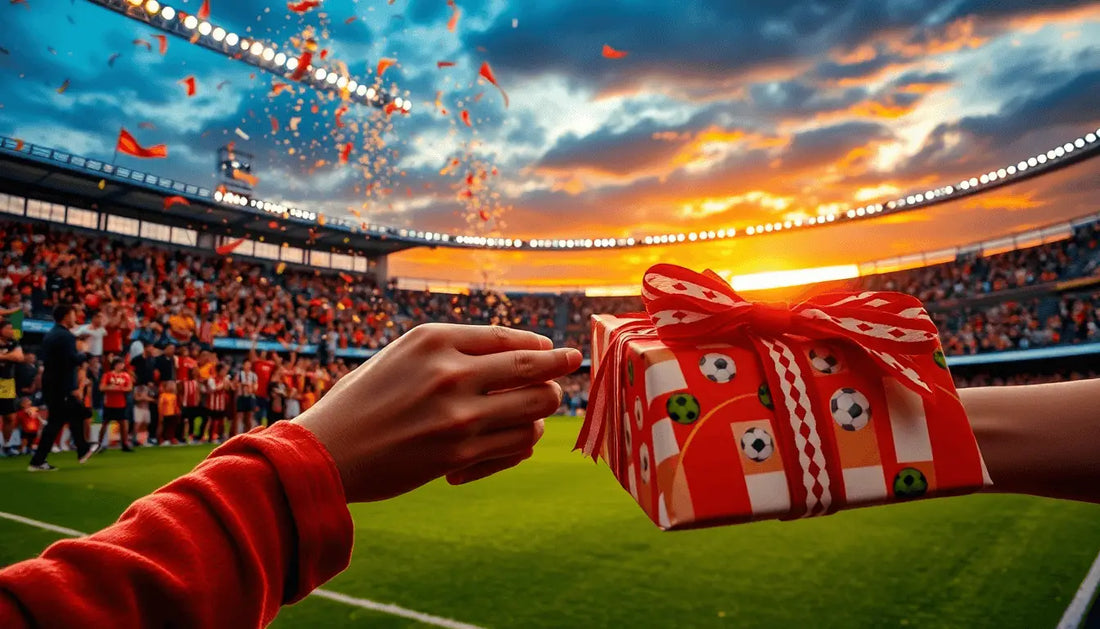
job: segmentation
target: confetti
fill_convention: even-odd
[[[25,143],[22,139],[16,139],[15,142],[16,143],[15,150],[18,152],[22,151],[23,147],[24,147]]]
[[[241,237],[216,248],[217,255],[221,256],[225,256],[229,255],[245,242],[246,238]]]
[[[161,158],[166,158],[168,154],[167,146],[162,144],[145,147],[141,146],[136,140],[125,128],[121,128],[118,140],[116,146],[116,150],[122,153],[136,157],[148,159]]]
[[[618,59],[625,58],[629,53],[625,51],[617,50],[606,44],[603,46],[602,53],[603,57],[610,59]]]
[[[68,89],[70,85],[70,80],[66,78],[57,91],[58,94],[64,94]]]
[[[155,130],[156,126],[152,123],[147,121],[139,122],[139,128],[149,130]]]
[[[301,117],[292,117],[290,120],[290,127],[291,131],[297,131],[300,123],[302,119]]]
[[[268,228],[273,229],[277,229],[279,228],[279,224],[277,221],[273,220],[268,222]]]
[[[472,125],[469,112],[466,110],[461,110],[461,118],[464,123],[467,127],[472,127]]]
[[[181,196],[169,196],[164,201],[164,210],[169,210],[172,206],[177,204],[181,205],[190,206],[189,200]]]
[[[108,66],[113,68],[115,61],[122,55],[119,53],[113,53],[108,59]]]
[[[396,60],[388,58],[383,58],[379,60],[376,73],[380,77],[384,74],[387,69],[396,64]]]
[[[159,46],[159,53],[162,55],[166,55],[168,48],[168,41],[166,36],[158,34],[153,37],[158,40]]]
[[[320,6],[321,2],[318,0],[305,0],[295,3],[288,2],[287,6],[290,11],[301,14],[309,11]]]
[[[106,185],[106,180],[102,178],[99,182],[97,187],[101,190],[101,191],[105,189]]]
[[[235,134],[239,137],[246,141],[250,140],[250,136],[238,127],[235,130]]]
[[[204,0],[201,6],[196,15],[197,18],[201,20],[208,20],[210,15],[210,0]]]
[[[340,157],[340,164],[347,164],[351,153],[353,148],[353,144],[351,142],[347,142],[344,146],[341,152]]]
[[[136,46],[144,46],[148,51],[152,51],[152,47],[151,43],[143,39],[135,39],[132,43]]]
[[[399,109],[395,103],[391,102],[386,104],[384,108],[384,113],[388,116],[390,115]]]
[[[280,129],[278,119],[274,116],[270,116],[270,121],[273,134],[278,133]]]
[[[484,210],[480,210],[479,212],[479,216],[481,220],[486,222],[490,220],[491,216],[488,211]]]
[[[461,15],[461,9],[454,4],[453,2],[449,2],[449,5],[453,8],[452,14],[448,22],[447,26],[448,32],[455,32],[459,19]]]
[[[347,18],[344,22],[344,24],[349,25],[353,23],[358,19],[356,16],[354,16]]]
[[[451,67],[455,66],[455,62],[449,61],[437,61],[437,69],[441,69],[447,67]]]
[[[335,113],[335,123],[337,128],[343,128],[345,125],[342,120],[342,116],[349,110],[346,104],[339,107]]]
[[[232,178],[236,180],[243,181],[254,187],[260,182],[257,176],[239,169],[234,169],[232,172]]]
[[[185,87],[186,93],[189,98],[195,96],[197,88],[196,87],[196,81],[195,76],[191,75],[177,82]]]
[[[282,92],[292,88],[289,84],[278,82],[274,82],[272,85],[272,89],[269,97],[275,97],[281,94]]]
[[[293,80],[298,81],[303,77],[312,61],[312,51],[305,50],[298,59],[298,64],[290,77]]]
[[[276,270],[276,274],[278,275],[282,275],[285,271],[287,267],[287,265],[285,262],[281,262],[277,265]]]
[[[509,106],[509,99],[506,92],[501,88],[488,62],[483,62],[479,71],[479,75],[495,86],[501,93],[503,97],[506,108]]]
[[[228,80],[223,80],[217,84],[216,89],[217,91],[221,91],[223,87],[232,83]]]

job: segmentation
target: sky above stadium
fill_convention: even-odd
[[[411,116],[389,115],[355,103],[338,116],[341,102],[303,87],[273,95],[274,76],[174,37],[161,55],[154,29],[83,0],[25,0],[0,3],[0,134],[108,160],[123,125],[145,144],[167,144],[169,159],[144,162],[124,156],[118,163],[198,184],[213,185],[215,149],[229,141],[255,154],[258,197],[376,223],[455,233],[496,233],[525,238],[589,238],[716,229],[813,216],[950,183],[1013,163],[1100,127],[1100,4],[1049,0],[873,0],[753,2],[724,0],[503,2],[495,0],[457,0],[458,16],[445,0],[327,0],[301,15],[279,2],[210,0],[212,22],[295,52],[295,39],[312,26],[329,60],[345,63],[351,76],[373,82],[380,58],[396,60],[379,80],[415,103]],[[967,243],[1099,210],[1100,169],[1089,161],[1057,174],[933,209],[800,233],[639,250],[524,254],[417,250],[392,257],[391,273],[404,276],[554,285],[634,284],[648,265],[659,261],[740,273],[856,262]],[[477,74],[487,60],[511,103]],[[197,93],[188,98],[179,80],[194,75]],[[465,194],[470,173],[478,177],[476,201]],[[200,0],[178,0],[173,7],[196,12]],[[605,44],[628,54],[619,59],[602,55]],[[340,151],[351,142],[350,163],[340,164]]]

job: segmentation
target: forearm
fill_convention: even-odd
[[[992,491],[1071,499],[1100,503],[1100,379],[1074,382],[1014,387],[991,387],[960,390],[960,396],[969,417],[993,483]]]
[[[90,537],[56,543],[40,557],[0,570],[0,626],[262,626],[271,621],[281,605],[301,598],[346,567],[350,555],[352,528],[338,472],[327,452],[307,431],[290,424],[234,439],[189,474],[131,506],[115,525]]]

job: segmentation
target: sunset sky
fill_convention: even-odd
[[[445,0],[330,0],[303,16],[290,13],[285,2],[211,0],[211,21],[293,51],[291,39],[310,26],[328,27],[318,46],[369,82],[380,57],[398,61],[382,78],[415,103],[411,116],[393,116],[353,104],[338,129],[334,115],[340,103],[307,89],[271,97],[273,76],[173,37],[162,57],[149,27],[82,0],[28,0],[0,6],[0,133],[109,160],[120,125],[132,130],[144,144],[167,143],[170,158],[148,163],[125,157],[120,164],[200,184],[213,183],[214,150],[229,140],[256,154],[257,196],[341,216],[353,211],[373,223],[455,233],[494,232],[521,238],[591,238],[716,229],[817,215],[946,184],[1018,161],[1100,127],[1100,3],[1032,0],[676,1],[576,0],[534,1],[456,0],[461,13],[453,33],[446,27],[453,14]],[[567,286],[634,284],[655,261],[741,273],[858,262],[971,242],[1100,210],[1100,162],[1092,161],[1040,179],[928,210],[800,233],[624,251],[492,254],[450,250],[415,250],[391,258],[391,274],[411,277]],[[488,222],[462,196],[462,172],[440,173],[457,155],[465,168],[497,168],[487,185],[495,200]],[[476,76],[482,61],[489,61],[511,102]],[[352,165],[338,166],[339,147],[347,140],[356,144]],[[199,93],[188,99],[177,81],[194,74]],[[604,44],[629,54],[617,60],[600,55]],[[200,0],[175,1],[173,6],[194,12]]]

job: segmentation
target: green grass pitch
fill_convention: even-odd
[[[1013,496],[982,495],[852,511],[825,518],[787,523],[769,522],[700,531],[662,533],[653,526],[606,470],[569,451],[581,423],[576,418],[549,420],[546,436],[532,461],[498,477],[458,489],[439,482],[390,502],[353,506],[357,537],[351,568],[325,587],[333,591],[489,627],[1054,627],[1100,549],[1100,506]],[[204,448],[162,448],[127,456],[111,451],[78,468],[73,454],[52,456],[60,473],[26,474],[26,458],[0,461],[0,510],[87,532],[111,523],[131,501],[191,468],[208,451]],[[412,621],[313,597],[282,612],[276,627],[415,626]],[[0,519],[0,564],[6,565],[39,552],[58,535]]]

